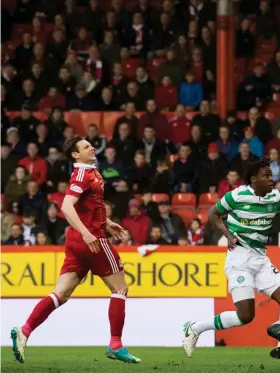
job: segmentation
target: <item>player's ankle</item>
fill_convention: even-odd
[[[109,345],[112,350],[117,350],[122,348],[123,346],[122,342],[121,337],[115,336],[111,336],[110,344]]]
[[[29,338],[30,334],[31,334],[32,330],[29,324],[27,323],[25,323],[22,327],[22,331],[23,335],[27,338]]]

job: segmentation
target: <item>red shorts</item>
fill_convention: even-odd
[[[85,277],[90,270],[94,275],[101,277],[111,276],[110,275],[121,272],[123,269],[123,265],[121,261],[120,257],[118,253],[111,243],[105,238],[98,238],[100,249],[98,253],[91,252],[89,248],[85,243],[81,242],[79,246],[77,244],[71,245],[71,243],[66,240],[65,253],[65,257],[64,262],[61,269],[60,275],[64,274],[68,272],[76,272],[81,279]]]

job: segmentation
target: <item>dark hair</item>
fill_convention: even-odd
[[[195,218],[191,221],[193,222],[197,222],[201,227],[201,223],[202,224],[200,219],[199,218]]]
[[[246,186],[251,184],[251,178],[257,176],[262,168],[269,168],[270,164],[270,160],[266,158],[263,158],[257,161],[253,162],[252,162],[248,165],[244,173],[243,179]]]
[[[161,229],[160,230],[162,233],[162,229],[161,225],[157,224],[156,224],[152,225],[152,226],[151,230],[155,228],[157,229]]]
[[[136,149],[135,155],[140,155],[145,157],[145,151],[142,149],[138,149],[137,151]]]
[[[72,152],[74,152],[78,151],[77,146],[78,142],[82,141],[84,138],[80,136],[78,136],[69,140],[64,144],[63,148],[63,152],[67,159],[73,162],[75,162],[75,159],[71,156]]]

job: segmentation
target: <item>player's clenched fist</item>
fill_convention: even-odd
[[[98,253],[100,251],[99,242],[97,238],[92,234],[89,232],[87,232],[82,235],[84,241],[89,247],[92,252]]]

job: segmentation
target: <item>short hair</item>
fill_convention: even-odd
[[[140,155],[145,157],[146,153],[145,155],[145,150],[141,149],[137,149],[139,150],[136,150],[135,155]]]
[[[248,165],[244,173],[244,177],[243,178],[245,185],[250,185],[251,183],[251,178],[257,176],[262,168],[269,168],[270,166],[270,160],[266,158],[263,158],[257,161],[253,162],[252,162]]]
[[[162,229],[161,225],[157,224],[156,224],[152,225],[152,226],[151,230],[155,228],[157,229],[161,229],[160,230],[162,233]]]
[[[78,142],[79,142],[85,139],[84,138],[80,136],[78,136],[69,140],[64,144],[63,148],[63,152],[67,159],[73,162],[75,162],[75,160],[72,156],[72,152],[74,152],[78,151],[77,146]]]

